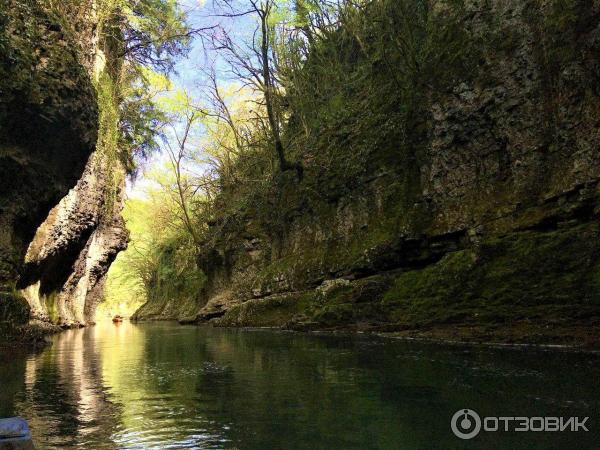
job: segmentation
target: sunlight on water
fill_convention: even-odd
[[[450,447],[465,446],[451,432],[449,422],[455,410],[468,407],[488,415],[577,415],[594,417],[600,403],[594,382],[600,374],[597,356],[535,351],[481,349],[418,344],[354,336],[319,336],[261,331],[182,327],[175,324],[113,324],[109,322],[87,329],[67,331],[54,337],[54,344],[37,354],[0,350],[0,416],[21,415],[29,421],[38,448],[429,448],[434,444]],[[469,444],[474,447],[509,448],[595,442],[597,427],[586,434],[481,435]]]

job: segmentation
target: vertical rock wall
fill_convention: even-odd
[[[81,178],[76,185],[51,211],[39,228],[27,251],[23,275],[20,281],[20,287],[32,310],[32,318],[68,326],[86,323],[94,318],[95,308],[102,298],[102,290],[108,269],[119,251],[126,247],[127,233],[121,216],[125,170],[120,164],[116,167],[110,165],[102,154],[95,152],[91,157]],[[115,197],[109,204],[108,199],[113,172],[117,171],[123,176]]]
[[[95,0],[69,3],[59,8],[51,8],[46,3],[2,0],[0,7],[0,79],[0,174],[3,184],[0,190],[0,286],[3,296],[0,301],[5,303],[27,301],[30,319],[67,326],[83,324],[93,319],[96,306],[101,299],[106,273],[116,254],[126,246],[127,234],[121,215],[125,170],[120,160],[99,144],[107,139],[103,135],[116,127],[117,116],[103,117],[100,78],[111,55],[105,55]],[[11,319],[7,313],[0,316],[0,322]]]
[[[98,109],[93,81],[90,75],[90,60],[95,54],[93,15],[83,15],[78,22],[71,17],[71,24],[83,32],[79,36],[65,26],[65,19],[52,14],[42,7],[42,2],[0,0],[0,285],[7,289],[13,286],[26,250],[38,227],[48,213],[78,180],[96,143],[98,128]],[[92,1],[85,1],[82,5],[92,7]]]

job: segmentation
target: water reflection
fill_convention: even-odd
[[[450,434],[449,419],[457,409],[469,407],[485,415],[569,415],[590,416],[590,434],[486,434],[468,443],[475,448],[510,448],[594,446],[598,436],[597,413],[600,401],[595,385],[600,371],[598,356],[542,352],[445,347],[357,337],[313,336],[299,334],[187,327],[170,324],[104,324],[88,329],[68,331],[56,336],[53,345],[37,355],[0,351],[0,416],[20,415],[28,419],[38,448],[430,448],[434,446],[453,448],[465,445]]]

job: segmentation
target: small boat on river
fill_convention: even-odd
[[[33,450],[34,448],[30,431],[26,420],[19,417],[8,418],[0,419],[0,450],[12,450],[16,449],[23,450]]]
[[[119,315],[115,315],[112,320],[113,323],[118,323],[123,322],[123,317]]]

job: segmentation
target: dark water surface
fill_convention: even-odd
[[[37,354],[0,350],[0,417],[19,415],[28,420],[38,448],[330,448],[600,448],[600,358],[596,355],[534,350],[506,350],[413,343],[357,336],[311,335],[255,330],[216,329],[163,323],[133,325],[105,323],[92,328],[67,331],[54,337],[54,344]],[[535,433],[482,432],[471,441],[461,441],[451,433],[450,418],[460,408],[470,408],[485,416],[588,416],[589,432]]]

